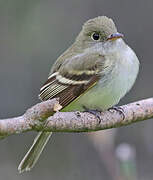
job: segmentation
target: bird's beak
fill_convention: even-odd
[[[125,36],[122,34],[117,32],[117,33],[112,34],[106,39],[108,40],[112,40],[113,41],[120,38],[123,38]]]

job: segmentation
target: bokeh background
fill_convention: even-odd
[[[140,60],[141,64],[139,76],[134,87],[119,104],[122,104],[153,96],[153,4],[153,0],[130,0],[126,1],[120,0],[62,0],[0,0],[0,118],[4,118],[17,116],[23,113],[26,109],[39,102],[37,97],[40,87],[46,79],[51,66],[56,59],[63,51],[69,47],[80,30],[83,23],[90,18],[102,15],[106,15],[113,18],[120,32],[124,33],[126,41],[136,52]],[[79,133],[81,134],[58,133],[54,134],[44,151],[39,161],[33,170],[27,173],[18,174],[17,167],[23,156],[30,146],[36,134],[35,132],[31,132],[12,136],[0,141],[0,179],[23,180],[41,179],[66,180],[125,180],[129,179],[153,180],[153,123],[152,119],[144,122],[139,123],[117,129],[108,130],[95,133]]]

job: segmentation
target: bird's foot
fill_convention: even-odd
[[[120,113],[121,115],[122,113],[123,119],[124,121],[125,117],[125,116],[123,108],[122,108],[119,106],[114,106],[110,108],[109,107],[108,111],[114,110]]]
[[[94,109],[96,110],[92,109],[89,109],[85,107],[82,107],[86,110],[83,112],[87,112],[93,114],[99,121],[99,125],[101,122],[101,111]]]

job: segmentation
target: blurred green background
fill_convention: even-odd
[[[101,15],[106,15],[113,18],[118,28],[119,32],[124,33],[126,42],[135,50],[140,60],[141,64],[139,76],[134,87],[120,103],[122,104],[153,96],[153,59],[152,55],[153,49],[153,0],[130,0],[126,1],[120,0],[61,0],[0,0],[0,98],[0,118],[4,118],[17,116],[23,113],[26,109],[39,102],[37,97],[40,87],[46,79],[52,64],[61,53],[71,45],[80,30],[83,23],[89,19]],[[153,121],[148,121],[139,123],[117,129],[109,130],[97,133],[79,133],[81,134],[58,133],[54,134],[44,151],[39,161],[33,170],[27,173],[18,174],[17,167],[20,161],[32,142],[36,134],[35,132],[26,133],[12,136],[0,141],[0,179],[15,180],[35,179],[72,180],[126,180],[128,179],[153,180],[153,129]]]

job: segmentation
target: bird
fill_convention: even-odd
[[[119,33],[112,19],[105,16],[99,16],[85,22],[80,32],[73,43],[55,62],[52,67],[47,80],[43,85],[40,90],[39,98],[43,101],[59,97],[59,102],[62,107],[62,111],[84,111],[85,109],[89,110],[102,111],[106,110],[116,105],[132,87],[138,74],[139,68],[139,61],[135,53],[126,43],[123,38],[124,38],[123,34]],[[33,144],[21,162],[18,168],[19,172],[27,171],[31,170],[37,161],[52,133],[53,132],[45,132],[41,131],[36,137]]]

